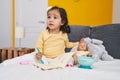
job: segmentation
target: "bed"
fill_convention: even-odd
[[[72,33],[68,34],[69,40],[74,42],[80,40],[80,38],[84,37],[88,37],[101,40],[104,42],[104,45],[109,54],[110,55],[115,58],[113,61],[102,61],[96,62],[92,65],[92,69],[88,69],[78,68],[78,66],[71,67],[67,67],[63,69],[59,69],[47,70],[44,71],[39,68],[38,68],[32,64],[36,62],[35,57],[33,52],[28,54],[11,59],[3,61],[0,65],[0,80],[120,80],[120,43],[120,24],[109,24],[107,25],[102,25],[97,27],[83,26],[74,26],[74,25],[69,28],[71,28],[71,32]],[[20,64],[21,61],[29,61],[29,64],[23,65]],[[66,52],[68,52],[71,50],[67,49],[66,48]]]
[[[35,62],[36,62],[34,55],[34,52],[31,52],[33,53],[22,55],[24,56],[20,56],[12,59],[6,60],[0,64],[0,80],[120,80],[120,75],[119,77],[120,71],[120,59],[115,59],[112,61],[103,61],[95,62],[92,66],[93,69],[88,69],[78,68],[78,66],[71,67],[67,67],[63,69],[59,69],[47,70],[44,71],[39,68],[38,68],[32,64]],[[23,65],[20,64],[20,61],[29,61],[29,64]]]

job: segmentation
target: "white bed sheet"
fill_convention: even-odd
[[[60,69],[48,70],[44,71],[40,69],[35,67],[32,63],[36,62],[35,60],[34,53],[32,53],[22,56],[9,60],[7,60],[0,64],[0,80],[120,80],[120,59],[116,59],[113,61],[102,61],[94,63],[92,67],[94,68],[92,69],[84,69],[76,67],[67,67],[64,69]],[[20,65],[19,62],[22,61],[28,61],[32,62],[27,65]]]

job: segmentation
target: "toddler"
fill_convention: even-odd
[[[79,42],[69,42],[69,40],[67,34],[68,33],[70,33],[70,28],[68,24],[67,14],[66,13],[65,9],[55,6],[51,7],[47,12],[47,29],[41,32],[38,40],[36,48],[38,48],[42,51],[41,52],[40,54],[36,53],[36,58],[37,60],[41,60],[41,59],[44,55],[45,57],[48,61],[52,59],[57,59],[58,61],[59,57],[62,59],[60,60],[64,59],[60,57],[61,56],[63,56],[64,58],[65,60],[64,54],[66,56],[65,52],[65,48],[71,48],[79,44]],[[68,57],[67,61],[69,59]]]

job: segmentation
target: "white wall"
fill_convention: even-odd
[[[112,18],[113,21],[111,22],[116,23],[120,23],[120,0],[113,0],[113,20]]]
[[[11,0],[0,0],[0,48],[11,47],[12,41],[12,32],[11,29],[12,31],[11,26],[12,26],[11,23]]]

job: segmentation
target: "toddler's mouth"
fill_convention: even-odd
[[[48,25],[53,26],[55,24],[50,24]]]

